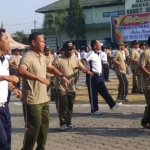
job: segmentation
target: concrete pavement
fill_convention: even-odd
[[[150,150],[150,130],[145,130],[140,126],[140,122],[143,115],[144,105],[124,105],[112,112],[107,105],[100,105],[100,110],[104,113],[100,116],[94,116],[90,114],[90,108],[89,104],[80,104],[74,106],[74,112],[72,122],[77,126],[77,130],[69,130],[66,132],[60,132],[59,127],[59,122],[55,106],[54,104],[50,104],[50,111],[51,109],[50,119],[49,130],[46,147],[46,150],[136,150]],[[12,150],[20,150],[22,146],[24,133],[24,123],[21,103],[15,101],[10,102],[10,107],[12,119]]]
[[[69,130],[66,132],[60,132],[59,127],[59,122],[57,112],[54,104],[50,104],[50,112],[51,110],[50,119],[49,130],[47,139],[46,150],[136,150],[150,150],[150,130],[143,129],[140,125],[141,119],[143,115],[145,105],[124,105],[117,109],[113,111],[109,109],[108,105],[99,104],[100,110],[104,113],[100,116],[94,116],[90,114],[90,104],[77,104],[74,106],[74,110],[72,122],[74,124],[77,126],[77,130]],[[10,104],[9,103],[11,113],[12,121],[12,150],[20,150],[22,146],[23,142],[24,130],[25,132],[24,125],[25,127],[23,116],[21,103],[13,96],[12,96]],[[85,76],[82,74],[78,83],[77,87],[80,88],[85,85]],[[115,73],[111,72],[110,79],[116,79]]]

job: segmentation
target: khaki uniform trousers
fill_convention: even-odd
[[[71,120],[73,111],[73,107],[76,95],[76,92],[67,92],[60,89],[58,89],[56,90],[58,99],[57,99],[58,101],[56,103],[57,107],[56,105],[58,112],[58,114],[60,122],[60,126],[64,125],[64,124],[68,125],[71,124]]]
[[[145,108],[145,110],[143,118],[141,122],[143,125],[149,123],[150,125],[150,90],[144,90],[144,93],[147,105]]]
[[[121,74],[117,74],[118,80],[119,80],[118,93],[118,97],[126,97],[128,93],[128,87],[129,85],[128,80],[125,73],[119,73]]]
[[[135,69],[132,69],[133,76],[132,87],[132,92],[141,92],[142,91],[141,88],[141,84],[140,75],[140,71],[137,69],[139,68]]]
[[[49,102],[45,102],[47,103],[37,104],[23,104],[23,111],[26,125],[26,129],[24,138],[23,149],[21,150],[33,150],[35,144],[37,141],[37,146],[36,150],[45,150],[46,141],[47,139],[47,135],[49,127],[49,112],[50,114],[49,107]]]

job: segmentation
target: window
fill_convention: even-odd
[[[118,12],[116,11],[112,12],[110,12],[110,17],[117,17],[118,16]]]
[[[110,17],[110,13],[108,12],[104,12],[103,15],[103,17]]]
[[[123,10],[119,11],[115,11],[111,12],[105,12],[103,13],[103,17],[117,17],[121,15],[124,15],[125,13],[125,11]]]
[[[123,10],[121,11],[119,11],[119,15],[124,15],[125,13],[125,11]]]

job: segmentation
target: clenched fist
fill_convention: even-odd
[[[19,78],[18,77],[14,75],[9,75],[11,76],[5,76],[5,80],[9,82],[18,83],[19,82]]]

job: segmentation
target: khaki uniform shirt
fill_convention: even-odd
[[[129,56],[129,51],[126,47],[124,50],[125,56]]]
[[[71,84],[69,84],[62,82],[60,84],[60,81],[58,77],[56,80],[56,89],[60,89],[67,92],[73,92],[75,91],[75,87],[78,76],[78,69],[80,68],[84,68],[83,64],[81,62],[77,57],[71,56],[70,58],[66,58],[65,55],[60,55],[59,57],[55,58],[55,61],[54,59],[53,65],[59,70],[64,70],[64,74],[68,80],[69,80]]]
[[[38,82],[40,81],[35,80],[31,80],[23,78],[23,82],[22,95],[21,101],[28,104],[39,104],[44,103],[49,101],[48,99],[47,92],[47,88],[45,84]],[[20,65],[24,65],[26,66],[28,71],[33,74],[46,79],[46,75],[47,67],[50,66],[50,63],[43,54],[40,54],[40,56],[35,56],[33,52],[31,51],[27,52],[26,52],[21,60]]]
[[[124,60],[123,53],[122,52],[118,50],[115,54],[114,57],[116,60],[117,61],[118,61],[120,65],[121,63],[121,65],[123,69],[122,71],[116,63],[115,65],[115,70],[117,75],[122,73],[126,73],[126,68]]]
[[[11,63],[16,66],[18,67],[21,59],[22,57],[20,55],[16,56],[18,55],[13,55],[10,59],[10,63]],[[13,66],[12,67],[12,74],[18,76],[19,78],[18,72],[18,68],[17,68]]]
[[[21,56],[19,54],[18,56],[14,55],[10,58],[10,62],[15,65],[18,66],[20,62],[21,58]]]
[[[150,73],[150,48],[149,48],[145,50],[144,50],[140,57],[139,65],[145,67]],[[141,88],[145,90],[148,89],[146,90],[150,90],[150,77],[149,77],[145,74],[142,72],[141,73]]]
[[[139,59],[140,56],[137,50],[136,49],[132,49],[131,51],[130,58],[133,58],[138,61]],[[138,67],[138,62],[137,63],[135,62],[130,61],[130,64],[131,70],[139,68]]]
[[[142,49],[140,49],[139,52],[140,56],[142,54],[144,50]]]
[[[46,56],[47,60],[52,64],[53,60],[54,62],[54,57],[51,53],[49,56]],[[51,76],[55,76],[52,74],[47,72],[46,74],[47,78],[49,76],[53,77]]]
[[[111,57],[111,51],[110,50],[106,50],[107,57]]]

